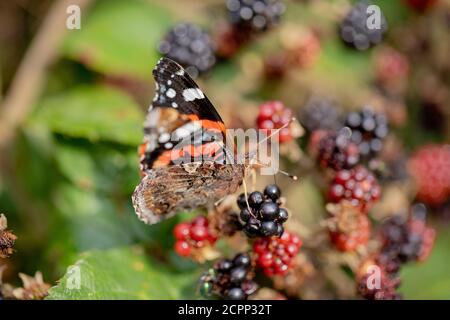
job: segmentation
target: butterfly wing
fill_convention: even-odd
[[[175,214],[178,210],[195,208],[206,205],[235,191],[241,183],[244,172],[244,165],[225,164],[226,157],[230,154],[225,146],[225,127],[220,116],[208,99],[182,67],[170,59],[162,58],[153,70],[156,86],[156,92],[144,125],[144,141],[140,148],[142,180],[133,193],[132,200],[137,214],[142,221],[149,224],[154,224]]]
[[[154,224],[174,215],[180,210],[190,210],[198,207],[205,206],[227,195],[235,192],[242,182],[244,171],[244,165],[224,165],[211,162],[196,163],[163,167],[150,170],[137,187],[133,195],[132,199],[135,210],[139,218],[144,222],[148,224]]]
[[[224,160],[228,153],[225,147],[225,126],[220,116],[212,104],[193,80],[179,64],[167,58],[161,58],[153,71],[156,87],[155,96],[149,110],[144,126],[144,142],[141,146],[140,152],[141,156],[141,170],[144,174],[148,169],[187,162],[198,161],[198,159],[216,160],[220,159]]]

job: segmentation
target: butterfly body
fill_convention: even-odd
[[[139,218],[146,223],[153,224],[172,216],[181,210],[188,210],[200,207],[207,207],[223,197],[236,191],[242,182],[246,169],[245,165],[229,161],[234,155],[226,145],[225,126],[220,116],[208,99],[182,67],[170,59],[162,58],[153,71],[156,84],[156,92],[144,124],[144,141],[139,149],[142,179],[132,196],[133,205]]]

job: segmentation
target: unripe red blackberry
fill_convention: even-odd
[[[379,200],[381,196],[381,189],[374,175],[363,166],[358,166],[350,170],[341,170],[337,172],[328,190],[328,198],[330,202],[336,203],[345,200],[360,208],[362,212],[366,212],[369,210],[373,203]]]
[[[210,232],[209,227],[209,223],[206,217],[202,216],[198,216],[189,222],[183,222],[176,225],[173,231],[176,240],[174,249],[178,255],[185,257],[191,256],[196,251],[207,246],[213,246],[218,238]]]
[[[428,145],[422,147],[413,154],[409,162],[408,167],[411,175],[414,179],[417,189],[417,199],[425,203],[433,206],[437,206],[446,202],[450,197],[450,145]]]
[[[255,241],[253,245],[253,250],[257,258],[257,264],[263,271],[265,275],[269,276],[286,274],[293,265],[294,257],[298,252],[302,244],[302,242],[298,236],[285,231],[281,238],[262,238]]]
[[[246,253],[242,253],[235,256],[232,260],[226,259],[222,259],[216,262],[212,268],[201,277],[200,284],[210,296],[212,294],[220,298],[231,300],[244,300],[248,298],[248,296],[254,294],[258,288],[257,284],[253,281],[254,273],[250,256]]]
[[[383,34],[387,31],[387,23],[382,12],[381,13],[380,26],[375,26],[371,29],[369,29],[370,24],[368,22],[368,18],[374,14],[367,11],[368,7],[373,4],[366,1],[361,1],[354,5],[351,9],[342,22],[340,26],[340,36],[345,43],[359,50],[365,50],[382,41]]]
[[[229,13],[229,20],[233,26],[235,26],[240,32],[257,34],[270,29],[279,23],[281,17],[285,9],[283,2],[280,0],[228,0],[226,5]]]
[[[351,130],[345,126],[344,128],[337,132],[329,131],[321,131],[321,130],[313,132],[311,139],[311,148],[316,157],[319,166],[323,168],[330,168],[336,170],[349,169],[355,166],[359,160],[359,150],[357,145],[350,141],[351,134]]]
[[[392,86],[397,86],[397,84],[402,83],[407,79],[409,70],[409,63],[407,59],[404,55],[392,48],[384,48],[375,55],[375,75],[379,83],[380,83],[387,87]]]
[[[214,44],[208,33],[204,31],[199,27],[190,23],[179,23],[172,28],[160,42],[158,45],[158,49],[161,54],[181,64],[191,76],[196,77],[200,74],[206,73],[216,64],[215,49]]]
[[[241,209],[240,215],[240,219],[243,225],[243,230],[246,235],[251,238],[260,237],[281,236],[285,230],[282,225],[288,218],[288,213],[286,209],[280,207],[280,201],[281,191],[279,187],[275,184],[266,186],[264,193],[256,191],[251,193],[248,197],[248,206],[244,193],[239,196],[237,201],[238,205]]]
[[[270,134],[272,130],[281,128],[285,125],[290,123],[293,115],[291,110],[285,107],[283,103],[279,101],[271,101],[263,103],[259,107],[259,113],[257,119],[257,125],[259,129],[269,130],[268,134]],[[291,141],[293,138],[290,126],[288,126],[279,131],[279,143],[285,143]]]
[[[359,209],[346,201],[344,201],[338,204],[328,207],[332,217],[327,220],[328,230],[329,228],[330,239],[337,249],[341,251],[355,251],[360,246],[366,245],[371,235],[371,226],[370,221],[367,215],[361,213]]]
[[[369,106],[358,112],[350,112],[347,116],[345,125],[352,130],[351,141],[358,145],[360,155],[367,158],[377,154],[382,150],[383,144],[383,140],[387,135],[389,131],[387,118],[385,114],[381,113],[375,113]]]

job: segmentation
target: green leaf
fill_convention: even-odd
[[[156,262],[148,257],[140,247],[132,248],[122,248],[104,251],[91,251],[83,254],[74,266],[70,267],[57,286],[50,289],[48,299],[52,300],[69,299],[187,299],[195,298],[196,282],[199,274],[192,272],[177,273],[165,265]],[[80,285],[78,289],[73,277],[80,275]]]
[[[38,107],[36,113],[31,120],[46,125],[54,132],[78,138],[86,138],[92,141],[102,140],[137,146],[140,142],[142,138],[142,129],[143,115],[138,106],[129,96],[117,90],[111,88],[99,86],[81,86],[66,92],[45,98]]]
[[[70,32],[62,48],[63,54],[69,58],[82,62],[97,72],[120,75],[136,76],[143,79],[149,78],[152,69],[159,56],[156,50],[156,45],[172,21],[167,11],[154,3],[135,0],[130,1],[110,0],[103,0],[96,3],[91,9],[85,20],[82,21],[81,29]]]

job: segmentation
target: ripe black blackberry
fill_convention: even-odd
[[[208,33],[202,30],[200,27],[190,23],[179,23],[173,27],[159,43],[158,46],[158,51],[163,55],[181,64],[191,76],[196,77],[200,74],[206,73],[216,64],[215,48],[214,44]]]
[[[347,126],[336,132],[332,131],[324,132],[323,135],[318,142],[317,149],[317,161],[321,167],[335,169],[333,170],[349,169],[355,166],[359,160],[359,151],[358,146],[351,141],[351,131]]]
[[[380,227],[380,236],[382,244],[378,260],[382,264],[391,266],[397,264],[399,268],[400,265],[411,261],[422,261],[428,256],[432,249],[434,242],[435,230],[426,226],[425,222],[426,218],[426,207],[422,204],[417,204],[412,207],[411,215],[408,219],[399,215],[395,215],[384,222]]]
[[[228,259],[223,259],[216,262],[212,268],[200,278],[201,291],[206,295],[210,295],[213,294],[219,297],[230,300],[243,300],[247,299],[249,295],[255,293],[258,288],[257,284],[253,281],[254,275],[252,262],[250,256],[246,253],[239,253],[232,260]]]
[[[388,126],[388,121],[386,115],[382,113],[376,113],[368,107],[365,107],[364,109],[358,112],[352,112],[347,115],[345,126],[346,125],[352,130],[351,141],[358,145],[361,156],[367,158],[375,155],[381,151],[383,146],[383,140],[387,135],[389,131]]]
[[[305,106],[299,114],[299,118],[302,125],[310,132],[317,130],[335,130],[341,127],[341,123],[339,111],[339,107],[332,101],[328,99],[317,97],[313,97],[307,102]]]
[[[288,213],[286,209],[279,207],[280,203],[281,189],[276,185],[272,184],[265,187],[264,193],[256,191],[249,194],[247,200],[244,194],[239,195],[237,203],[240,209],[241,209],[240,218],[243,224],[243,230],[249,238],[262,237],[281,236],[284,231],[283,224],[288,218]]]
[[[229,15],[229,19],[232,25],[238,30],[245,33],[259,33],[270,29],[279,23],[281,16],[285,10],[285,6],[281,0],[228,0],[226,5]]]
[[[343,41],[348,45],[360,50],[365,50],[382,41],[383,33],[387,32],[387,22],[382,12],[381,11],[380,23],[379,27],[375,26],[371,29],[369,29],[371,20],[370,20],[373,14],[371,11],[367,12],[368,7],[373,4],[367,1],[366,1],[361,1],[354,5],[341,23],[340,28],[340,35]]]

